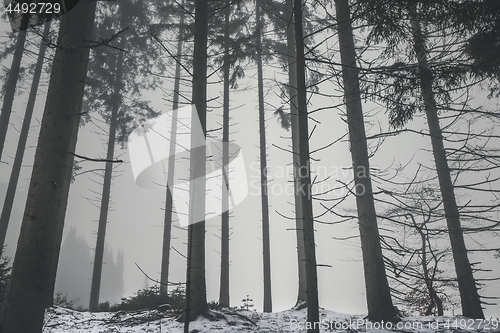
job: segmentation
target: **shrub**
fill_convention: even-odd
[[[54,306],[58,306],[70,309],[74,309],[74,304],[76,303],[77,299],[73,300],[68,300],[67,295],[65,295],[63,296],[61,292],[57,292],[54,298],[53,304]]]
[[[185,292],[183,288],[178,287],[167,295],[161,294],[159,286],[152,286],[138,291],[135,295],[128,298],[122,298],[121,303],[110,307],[110,311],[120,311],[118,310],[130,311],[148,309],[152,310],[157,309],[160,305],[169,304],[172,310],[182,310],[184,307]]]

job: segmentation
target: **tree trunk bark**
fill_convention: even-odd
[[[229,177],[225,170],[229,163],[229,105],[230,101],[229,97],[230,91],[229,83],[230,59],[229,49],[230,37],[229,33],[230,25],[230,4],[227,0],[224,16],[224,62],[223,77],[224,83],[223,120],[222,155],[222,205],[221,228],[221,267],[220,286],[219,305],[225,307],[230,307],[229,282],[229,182]]]
[[[459,213],[454,192],[454,188],[443,142],[443,138],[441,128],[439,122],[438,111],[432,87],[434,78],[431,70],[428,65],[427,58],[427,52],[425,44],[425,39],[415,12],[412,24],[414,48],[418,63],[421,95],[423,100],[431,139],[432,148],[445,214],[458,283],[463,315],[470,318],[480,319],[484,318],[481,302],[478,292],[472,269],[468,259],[467,251],[463,236],[463,232],[460,221]]]
[[[263,245],[263,270],[264,292],[264,297],[263,312],[272,312],[271,274],[270,255],[270,241],[269,218],[268,190],[267,185],[267,159],[266,146],[265,123],[265,112],[264,103],[262,57],[262,28],[261,15],[260,0],[256,0],[256,57],[258,72],[258,97],[259,119],[260,147],[260,160],[261,182],[262,223]]]
[[[25,114],[19,136],[17,148],[11,174],[9,181],[0,219],[0,251],[4,248],[7,230],[11,214],[18,182],[27,141],[35,102],[37,95],[40,78],[43,67],[45,54],[47,47],[45,40],[47,37],[50,30],[50,22],[45,22],[44,30],[33,78]]]
[[[205,197],[206,151],[205,147],[206,129],[207,87],[207,39],[208,5],[208,0],[198,0],[195,5],[194,44],[193,67],[192,102],[194,106],[192,117],[193,121],[197,116],[204,134],[191,132],[191,147],[202,145],[201,148],[191,149],[190,158],[190,189],[188,239],[188,253],[186,289],[185,333],[189,328],[189,321],[194,320],[199,316],[207,314],[208,308],[206,294],[205,261]]]
[[[180,64],[182,57],[184,22],[184,13],[180,13],[179,32],[177,47],[177,60],[175,74],[172,113],[172,121],[170,133],[168,166],[167,173],[167,181],[166,196],[165,211],[162,256],[160,282],[160,293],[165,295],[168,294],[168,290],[169,282],[168,283],[170,254],[172,220],[174,207],[173,206],[173,190],[175,167],[175,159],[176,143],[177,127],[178,109],[180,82],[181,70]],[[182,1],[181,6],[184,6],[184,1]]]
[[[307,301],[307,289],[303,231],[303,220],[301,196],[299,192],[300,186],[300,182],[299,167],[300,163],[299,146],[299,130],[297,92],[297,73],[295,52],[296,48],[294,26],[293,18],[287,28],[287,58],[288,66],[289,90],[291,122],[292,148],[293,159],[292,159],[294,174],[294,189],[295,211],[296,232],[297,246],[298,270],[298,293],[296,307]],[[287,10],[287,15],[293,17],[293,0],[286,0]]]
[[[22,225],[12,271],[10,284],[1,318],[0,333],[42,332],[45,306],[51,284],[51,270],[54,263],[54,253],[60,249],[61,239],[58,229],[62,226],[61,213],[66,204],[69,189],[68,172],[71,176],[74,151],[71,146],[71,139],[76,133],[73,124],[80,119],[80,114],[74,112],[79,103],[81,82],[84,82],[83,70],[87,65],[89,48],[85,48],[87,25],[92,22],[95,9],[95,2],[80,0],[76,7],[61,18],[60,32],[46,101]]]
[[[46,305],[48,307],[53,306],[54,295],[60,250],[60,246],[53,249],[53,262],[51,268],[49,290]],[[77,98],[78,103],[75,109],[75,114],[81,115],[83,102],[83,98],[85,90],[85,84],[87,75],[90,52],[88,49],[85,55],[85,63],[81,69],[81,77],[86,79],[79,81],[78,95]],[[67,203],[69,195],[67,195],[63,200],[60,206],[59,222],[57,230],[56,239],[62,241]],[[76,151],[76,147],[78,134],[78,130],[80,125],[80,116],[74,118],[73,125],[73,133],[69,143],[70,151]],[[73,175],[74,157],[72,156],[69,162],[71,167],[67,167],[64,182],[65,186],[69,194],[71,182]],[[89,15],[86,28],[86,40],[91,40],[94,26],[94,15]],[[92,5],[91,12],[95,13],[95,2],[90,4]]]
[[[299,167],[300,185],[300,191],[302,207],[303,235],[306,274],[307,292],[307,321],[310,326],[307,330],[310,333],[314,333],[319,332],[319,308],[317,278],[317,269],[315,252],[314,221],[312,203],[312,188],[310,174],[309,140],[308,121],[305,69],[304,43],[302,19],[302,0],[295,0],[294,6],[295,22],[296,61],[297,77],[297,92],[299,133],[299,149],[300,163]]]
[[[114,83],[114,89],[108,141],[107,153],[102,194],[99,220],[98,227],[92,278],[89,306],[89,311],[97,311],[98,309],[102,270],[105,242],[106,227],[109,207],[113,165],[112,161],[114,157],[114,152],[116,136],[116,132],[118,117],[118,112],[121,102],[121,91],[120,87],[122,79],[123,70],[124,52],[119,51],[116,67],[116,71]]]
[[[359,86],[358,69],[356,63],[356,58],[348,0],[335,0],[342,70],[350,145],[352,160],[360,236],[364,270],[368,313],[368,319],[375,322],[386,321],[394,322],[399,319],[393,305],[388,284],[382,252],[371,183],[368,151]]]
[[[9,122],[15,95],[16,86],[19,75],[21,62],[25,44],[28,25],[29,18],[27,14],[22,15],[21,24],[17,39],[13,58],[11,67],[7,78],[5,94],[1,112],[0,115],[0,161],[2,156],[3,150],[5,144],[7,129],[8,131]]]

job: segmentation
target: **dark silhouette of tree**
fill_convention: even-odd
[[[18,37],[16,42],[14,54],[12,62],[5,85],[5,91],[4,98],[0,115],[0,161],[3,150],[5,144],[6,136],[15,95],[16,87],[19,75],[20,67],[26,39],[29,18],[29,14],[23,14],[21,20],[20,28],[18,32]]]
[[[415,11],[409,14],[413,15],[411,23],[414,49],[418,63],[418,77],[421,94],[425,108],[433,152],[445,213],[455,266],[460,294],[462,303],[462,309],[464,316],[480,319],[484,317],[473,273],[468,257],[459,215],[458,206],[455,199],[454,188],[443,142],[441,126],[439,122],[437,106],[434,93],[432,89],[433,85],[433,75],[427,61],[427,56],[428,52],[425,43],[425,37],[422,32],[420,23],[418,17],[417,7],[415,6]]]
[[[110,202],[112,177],[116,142],[123,142],[139,120],[158,115],[148,104],[137,97],[143,89],[151,88],[156,80],[152,78],[148,80],[140,80],[142,73],[148,71],[153,65],[148,62],[155,54],[149,44],[149,38],[144,38],[139,31],[142,24],[147,24],[151,16],[150,4],[137,1],[115,4],[111,2],[110,7],[114,8],[115,21],[108,19],[111,11],[109,7],[102,6],[102,12],[95,32],[103,38],[109,34],[117,40],[112,42],[112,47],[96,49],[93,59],[88,92],[87,103],[89,109],[99,110],[105,121],[109,123],[108,143],[100,210],[89,306],[89,311],[98,311],[99,297],[104,258],[106,226],[108,222],[108,214]]]
[[[386,275],[373,196],[366,136],[359,84],[359,71],[357,64],[351,23],[350,10],[348,0],[335,0],[335,5],[337,16],[339,43],[341,57],[344,94],[344,100],[346,107],[347,120],[349,131],[349,138],[353,169],[357,209],[364,269],[368,314],[369,320],[378,322],[383,321],[398,321],[399,319],[392,302],[389,286]]]
[[[258,77],[258,89],[259,129],[260,169],[261,179],[260,183],[261,189],[262,231],[263,253],[263,270],[264,292],[264,299],[263,312],[272,312],[271,276],[270,251],[269,218],[269,204],[267,182],[267,162],[265,124],[265,114],[263,80],[263,73],[262,54],[263,50],[262,39],[262,33],[263,22],[261,16],[261,4],[260,0],[256,0],[255,9],[256,7],[256,27],[255,31],[256,45],[255,56],[257,65]]]
[[[308,332],[319,332],[319,328],[317,324],[319,321],[319,307],[317,277],[316,252],[315,247],[313,205],[312,207],[312,191],[310,167],[308,117],[307,104],[305,70],[305,62],[302,9],[303,5],[301,0],[294,0],[294,7],[295,29],[296,59],[298,125],[299,163],[300,190],[302,209],[302,218],[305,266],[306,271],[307,297],[307,312]]]
[[[222,139],[223,143],[222,148],[222,195],[221,235],[221,267],[220,282],[219,305],[225,307],[230,307],[229,278],[229,197],[229,175],[226,171],[226,167],[229,163],[229,123],[230,117],[229,113],[230,109],[230,67],[231,63],[230,54],[230,20],[231,12],[230,1],[228,0],[225,5],[227,6],[224,11],[224,35],[223,86],[223,132]]]
[[[205,315],[208,310],[206,295],[205,262],[205,196],[206,154],[205,149],[207,101],[207,38],[208,16],[208,0],[200,0],[195,3],[194,41],[192,95],[192,101],[197,113],[193,112],[193,118],[198,116],[203,132],[203,138],[197,133],[191,133],[191,146],[197,146],[201,144],[202,149],[191,149],[190,156],[190,186],[188,240],[187,270],[186,285],[186,308],[184,318],[185,323],[184,332],[189,333],[189,322],[201,315]]]
[[[39,83],[44,62],[45,54],[47,46],[43,39],[46,39],[50,30],[50,22],[46,22],[43,33],[43,38],[41,42],[34,73],[23,122],[19,136],[18,143],[11,174],[0,218],[0,248],[3,248],[5,244],[5,240],[12,210],[23,158],[30,127],[31,120],[38,90]]]
[[[85,81],[84,69],[87,63],[89,49],[85,47],[90,35],[88,27],[92,26],[96,4],[84,0],[80,0],[77,6],[62,18],[58,43],[59,47],[56,51],[41,128],[19,241],[12,269],[12,276],[0,324],[0,331],[6,333],[41,332],[43,323],[46,301],[51,288],[51,269],[54,262],[53,253],[60,250],[61,239],[58,232],[61,222],[61,205],[65,206],[68,195],[70,178],[72,170],[74,154],[71,150],[71,139],[75,133],[75,124],[81,116],[77,110],[79,93]],[[31,313],[27,318],[26,312]]]
[[[173,189],[170,185],[174,183],[176,139],[177,133],[177,122],[179,102],[179,95],[181,75],[181,67],[184,32],[184,19],[185,13],[181,11],[180,17],[177,47],[177,53],[173,96],[172,113],[172,122],[170,131],[169,148],[169,161],[167,169],[167,181],[164,224],[162,255],[160,282],[160,292],[166,295],[168,292],[169,281],[168,280],[169,272],[170,254],[171,232],[174,211],[173,200]],[[184,0],[180,5],[184,7]]]

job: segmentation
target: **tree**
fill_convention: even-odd
[[[219,305],[225,307],[230,307],[229,282],[229,192],[229,176],[226,167],[229,163],[229,132],[230,88],[230,23],[230,16],[231,12],[230,1],[226,1],[226,7],[224,11],[224,40],[223,81],[224,89],[223,93],[224,97],[223,106],[223,120],[222,153],[222,205],[221,228],[221,269],[220,282]]]
[[[5,244],[5,239],[14,201],[17,186],[21,169],[22,162],[28,136],[32,116],[36,98],[47,46],[44,40],[47,38],[50,30],[50,22],[46,22],[43,33],[43,37],[41,42],[29,96],[24,118],[19,137],[16,153],[8,186],[0,219],[0,248],[3,248]],[[20,31],[19,34],[25,34],[27,31]]]
[[[144,118],[152,117],[157,115],[147,103],[139,98],[141,90],[154,87],[155,78],[139,80],[142,72],[148,71],[153,65],[148,62],[155,54],[147,41],[136,28],[138,23],[146,23],[150,18],[150,8],[147,4],[137,1],[133,2],[129,1],[118,5],[112,4],[108,7],[102,6],[96,33],[102,38],[111,33],[113,47],[97,49],[93,58],[89,90],[88,88],[87,107],[91,110],[99,110],[105,121],[109,123],[108,143],[98,227],[89,306],[90,311],[98,310],[103,261],[105,254],[105,242],[106,226],[108,219],[114,158],[115,142],[124,142],[133,127],[137,117]],[[114,21],[109,20],[108,14],[113,11],[118,20]]]
[[[25,44],[29,18],[29,14],[22,14],[21,23],[19,30],[11,67],[7,78],[4,99],[0,116],[0,161],[6,139],[6,135],[8,127],[14,99],[17,81],[19,76],[20,66]]]
[[[261,5],[260,0],[256,0],[255,9],[256,7],[256,28],[255,32],[256,42],[256,58],[258,74],[258,85],[259,131],[260,164],[261,182],[260,180],[261,192],[262,220],[263,262],[264,300],[263,312],[272,312],[271,276],[270,251],[269,218],[269,210],[267,181],[267,159],[266,146],[265,123],[265,111],[264,102],[262,56],[263,47],[262,42],[262,31],[263,23],[261,17]]]
[[[298,288],[297,305],[302,302],[306,302],[307,300],[306,262],[305,257],[303,227],[302,198],[299,190],[301,186],[300,181],[300,171],[299,130],[299,120],[297,94],[297,74],[295,50],[296,47],[293,17],[293,0],[286,0],[286,12],[291,18],[291,22],[286,29],[287,51],[289,95],[290,115],[292,139],[292,152],[293,156],[292,161],[294,169],[294,188],[295,210],[296,233],[297,243],[298,275]]]
[[[335,0],[339,41],[344,89],[344,100],[346,107],[347,120],[349,131],[349,138],[353,169],[357,209],[363,261],[369,320],[378,322],[383,321],[398,321],[398,316],[393,305],[386,275],[377,221],[370,175],[370,169],[360,92],[358,75],[359,69],[356,64],[356,58],[348,0]]]
[[[160,285],[160,293],[167,295],[169,282],[168,282],[170,254],[171,228],[174,207],[173,206],[173,187],[170,185],[174,183],[175,161],[175,146],[177,131],[177,123],[179,96],[181,73],[182,49],[183,45],[184,13],[181,13],[179,25],[179,29],[177,47],[177,54],[173,95],[172,116],[172,122],[170,131],[169,152],[169,162],[167,172],[167,181],[166,196],[165,211],[164,228],[162,254]],[[181,5],[182,7],[184,4],[184,0]]]
[[[192,95],[193,110],[192,119],[198,117],[203,133],[203,137],[196,133],[191,132],[191,147],[203,147],[190,150],[190,184],[188,242],[186,289],[186,309],[184,318],[185,322],[184,331],[188,333],[189,321],[194,320],[199,316],[207,314],[208,308],[206,294],[205,265],[205,194],[206,154],[205,149],[206,127],[207,92],[207,38],[208,16],[208,0],[196,1],[195,7],[194,40]]]
[[[442,132],[439,121],[438,112],[433,90],[433,74],[429,67],[427,60],[427,53],[425,42],[425,37],[422,31],[418,17],[417,6],[414,6],[414,12],[409,12],[412,17],[412,24],[413,44],[418,64],[418,77],[422,99],[424,104],[432,147],[445,213],[458,282],[462,306],[463,315],[467,317],[479,319],[484,318],[481,304],[471,266],[468,259],[467,250],[463,236],[458,207],[455,199],[454,188],[443,142]]]
[[[105,167],[103,188],[102,195],[97,236],[93,269],[89,308],[90,311],[98,311],[101,278],[105,243],[105,236],[110,197],[114,152],[116,137],[116,131],[118,119],[118,111],[120,106],[121,94],[120,88],[122,79],[124,55],[124,51],[119,51],[118,57],[115,70],[115,75],[114,90],[111,115],[109,133],[106,161]]]
[[[297,92],[298,125],[299,163],[300,190],[302,209],[302,216],[303,236],[307,291],[307,321],[311,328],[308,328],[307,332],[319,332],[317,325],[319,322],[319,307],[317,277],[317,270],[315,249],[314,224],[314,219],[312,203],[312,189],[310,171],[309,140],[307,104],[305,72],[306,74],[302,14],[302,7],[303,5],[301,0],[295,0],[294,5],[295,30],[296,58]]]
[[[53,252],[59,250],[61,243],[58,233],[61,215],[61,205],[65,205],[69,188],[69,180],[72,170],[74,153],[71,149],[71,139],[75,133],[75,124],[81,116],[77,111],[79,91],[82,87],[81,82],[85,82],[83,74],[89,50],[86,46],[88,38],[88,27],[92,26],[96,4],[81,0],[75,8],[62,17],[60,31],[47,97],[28,195],[20,236],[12,270],[12,276],[0,324],[0,331],[4,333],[41,332],[43,323],[46,300],[51,287],[51,268],[54,263]],[[31,316],[26,316],[27,311]]]

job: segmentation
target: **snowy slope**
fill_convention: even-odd
[[[121,332],[125,333],[146,332],[160,332],[183,333],[183,324],[177,321],[175,315],[169,312],[163,313],[156,310],[146,311],[108,313],[98,313],[80,312],[59,307],[47,309],[43,333],[60,333],[64,332],[79,333],[108,333]],[[499,320],[493,319],[482,321],[469,319],[462,317],[420,317],[404,318],[402,322],[391,328],[391,323],[370,323],[364,320],[362,316],[355,316],[338,313],[322,309],[319,326],[322,332],[330,332],[334,331],[347,332],[387,333],[391,332],[406,333],[428,333],[433,332],[446,333],[450,332],[465,333],[500,333]],[[201,318],[190,324],[190,332],[198,333],[221,332],[219,333],[240,332],[306,332],[306,309],[301,310],[288,310],[276,313],[261,313],[249,311],[212,311],[212,319]]]

